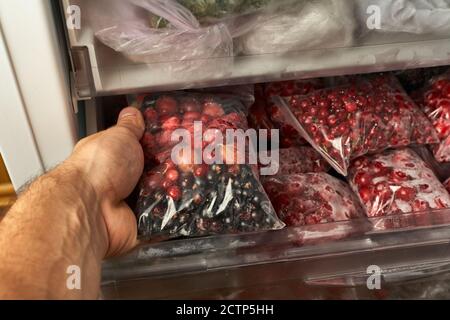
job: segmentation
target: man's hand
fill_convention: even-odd
[[[0,298],[51,299],[76,298],[97,298],[99,292],[102,260],[106,257],[125,253],[136,245],[136,221],[132,211],[123,201],[132,191],[138,181],[144,166],[143,151],[139,143],[144,131],[144,121],[138,109],[126,108],[120,114],[117,126],[82,140],[76,147],[72,155],[58,167],[34,181],[10,210],[0,225]],[[77,266],[81,272],[79,289],[67,285],[68,275],[71,266]]]
[[[108,236],[108,243],[107,256],[113,256],[122,254],[133,248],[137,243],[137,226],[135,216],[124,200],[134,189],[143,171],[144,161],[143,151],[139,141],[145,131],[145,123],[139,110],[130,107],[123,110],[119,116],[117,126],[89,137],[79,142],[75,148],[73,154],[67,162],[79,168],[83,174],[83,178],[91,184],[97,195]]]

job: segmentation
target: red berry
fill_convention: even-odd
[[[411,201],[415,198],[416,194],[416,190],[414,188],[408,187],[400,187],[396,192],[396,197],[399,199],[406,201]]]
[[[208,166],[206,165],[199,165],[195,167],[194,171],[194,175],[198,177],[202,177],[206,175],[208,171]]]
[[[202,115],[200,113],[196,112],[187,112],[184,114],[183,121],[199,121],[201,119]]]
[[[144,112],[144,117],[147,122],[152,123],[156,123],[158,119],[158,115],[156,111],[152,108],[147,108]]]
[[[224,115],[224,111],[221,106],[217,103],[213,102],[206,102],[204,105],[203,113],[206,115],[207,115],[214,118],[220,117]]]
[[[369,187],[363,187],[359,189],[359,194],[361,198],[364,203],[370,202],[372,199],[372,193]]]
[[[161,184],[162,188],[166,189],[166,190],[174,184],[174,181],[170,180],[166,178],[164,179],[163,179]]]
[[[175,169],[172,169],[168,170],[165,176],[166,178],[167,179],[171,181],[176,182],[178,180],[179,176],[179,174],[177,170]]]
[[[161,96],[156,102],[156,109],[160,116],[169,116],[174,114],[178,112],[177,102],[174,98],[167,96]]]
[[[179,118],[175,116],[173,116],[164,121],[162,125],[162,129],[167,130],[174,130],[180,127],[181,123],[181,122]]]
[[[362,173],[358,173],[355,177],[355,183],[359,186],[369,186],[372,182],[372,178],[369,174],[361,172]]]
[[[180,188],[177,186],[172,186],[168,188],[167,193],[174,201],[178,201],[181,197],[181,193],[182,195]]]

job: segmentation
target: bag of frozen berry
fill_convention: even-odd
[[[309,146],[295,146],[297,147],[283,148],[276,150],[272,150],[272,152],[278,152],[278,157],[271,157],[269,165],[267,165],[260,163],[260,167],[262,168],[270,166],[273,168],[275,175],[279,176],[306,173],[325,172],[329,171],[330,167],[326,160],[313,148]],[[259,159],[263,159],[262,155]]]
[[[288,175],[280,175],[265,178],[263,184],[266,191],[279,217],[288,226],[299,226],[341,221],[364,217],[364,213],[358,200],[346,183],[324,172],[318,173],[311,173]]]
[[[376,77],[373,81],[369,78],[352,84],[318,90],[306,96],[274,97],[275,103],[283,107],[282,112],[291,118],[296,130],[341,174],[346,177],[351,160],[362,155],[374,153],[390,148],[396,148],[415,144],[419,145],[435,143],[438,139],[435,130],[430,122],[420,109],[399,86],[392,85],[390,80]]]
[[[436,160],[440,162],[450,162],[450,71],[445,74],[437,77],[430,80],[430,83],[423,89],[419,93],[415,92],[416,101],[421,107],[432,123],[437,132],[438,136],[440,142],[434,146],[432,148]]]
[[[294,128],[289,121],[290,119],[283,113],[278,105],[272,101],[272,97],[276,96],[285,97],[296,95],[306,95],[316,90],[324,88],[324,84],[322,79],[308,79],[304,80],[298,80],[275,82],[265,84],[264,93],[269,117],[276,129],[280,129],[280,147],[284,148],[288,148],[292,146],[298,146],[308,144]]]
[[[428,146],[419,146],[415,147],[410,148],[420,156],[425,163],[431,168],[439,180],[443,181],[450,177],[450,162],[438,162],[434,156],[433,153]]]
[[[426,212],[432,209],[450,208],[450,196],[433,172],[415,152],[408,148],[402,148],[387,151],[371,156],[364,156],[354,160],[350,169],[348,179],[353,190],[359,197],[364,206],[368,217],[375,217],[415,212]]]
[[[243,146],[235,143],[239,138],[228,139],[228,133],[244,132],[247,128],[247,106],[236,96],[229,94],[217,94],[185,92],[142,95],[137,98],[137,104],[142,110],[146,124],[146,130],[142,141],[146,162],[146,167],[140,183],[140,191],[136,210],[139,234],[141,238],[164,239],[185,236],[191,237],[225,233],[250,232],[262,230],[279,229],[285,226],[278,218],[258,179],[257,167],[248,162],[250,149],[246,141]]]

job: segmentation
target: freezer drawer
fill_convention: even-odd
[[[422,214],[407,214],[399,216],[286,229],[272,232],[242,235],[231,235],[173,241],[143,246],[126,257],[104,263],[103,293],[105,298],[281,298],[287,299],[316,298],[378,298],[389,295],[396,286],[413,281],[429,280],[438,277],[445,279],[450,268],[450,212],[446,210]],[[374,272],[379,272],[380,287],[372,292],[367,284]]]
[[[318,23],[318,33],[315,37],[300,29],[298,31],[299,42],[304,36],[312,39],[304,45],[280,50],[274,49],[260,50],[258,41],[252,40],[252,48],[258,51],[252,53],[240,49],[243,45],[241,39],[249,33],[235,37],[230,45],[232,52],[224,53],[210,57],[189,57],[189,51],[184,59],[176,60],[170,56],[174,51],[186,49],[178,46],[174,40],[171,49],[151,59],[147,58],[153,47],[141,49],[155,31],[141,25],[135,30],[129,24],[148,22],[145,9],[138,7],[115,8],[100,1],[84,0],[61,0],[61,9],[68,24],[67,37],[74,70],[72,79],[77,96],[81,98],[104,95],[133,93],[145,90],[157,91],[270,81],[413,68],[450,64],[450,40],[447,33],[437,30],[420,30],[420,18],[417,26],[405,26],[406,31],[400,28],[397,32],[387,32],[387,30],[369,30],[366,21],[371,16],[364,12],[357,1],[339,1],[337,12],[327,9],[333,1],[327,0],[316,1],[295,9],[301,14],[303,9],[311,14],[304,17],[306,21],[302,28],[314,32],[306,22],[314,23],[313,14],[322,15],[324,21],[336,21],[336,25],[329,26],[329,32],[336,32],[335,36],[327,38],[327,33],[321,29],[327,27]],[[342,36],[342,33],[348,33],[348,38],[338,43],[333,43],[334,38]],[[249,29],[255,31],[261,26],[257,24],[250,24]],[[101,43],[99,35],[108,38]],[[183,46],[193,45],[188,40]],[[127,33],[137,33],[134,38]],[[202,50],[200,45],[192,47]],[[103,42],[115,47],[116,51]],[[301,16],[295,21],[302,21]],[[147,54],[138,55],[141,51]],[[321,42],[321,38],[327,39]]]

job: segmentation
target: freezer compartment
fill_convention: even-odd
[[[370,18],[376,18],[377,10],[367,13],[368,5],[365,1],[340,1],[336,10],[331,10],[336,1],[324,0],[310,2],[294,1],[292,12],[301,14],[293,21],[303,21],[300,27],[291,23],[291,29],[283,29],[272,15],[267,17],[258,12],[232,23],[233,27],[246,23],[247,28],[237,33],[224,49],[216,43],[220,52],[211,56],[189,56],[189,52],[211,49],[208,44],[204,47],[197,45],[182,58],[172,59],[172,52],[184,50],[192,43],[173,41],[173,48],[149,60],[147,55],[136,55],[147,30],[132,40],[119,29],[111,37],[109,31],[118,25],[108,22],[108,16],[115,16],[122,24],[133,23],[140,17],[143,23],[150,23],[150,19],[144,9],[140,8],[119,13],[125,17],[118,17],[114,7],[91,0],[61,0],[61,9],[67,24],[67,39],[74,69],[72,79],[76,94],[81,98],[103,95],[130,93],[146,90],[156,91],[293,79],[433,66],[450,64],[450,40],[445,28],[450,29],[450,22],[444,21],[424,27],[424,20],[420,19],[385,21],[383,15],[389,8],[380,7],[380,25],[372,26]],[[291,40],[283,31],[297,35],[299,45],[285,46],[277,45],[263,49],[262,45],[282,40],[269,38],[282,34]],[[273,23],[273,32],[266,31],[265,41],[259,41],[257,32],[267,27],[267,23]],[[123,52],[117,52],[100,41],[99,34],[109,36],[107,43],[118,42],[116,49]],[[324,21],[334,21],[334,25],[316,23]],[[427,14],[440,14],[436,8]],[[78,27],[76,18],[81,19]],[[317,15],[321,20],[315,22]],[[200,36],[192,40],[199,41]],[[152,52],[151,46],[147,51]]]
[[[248,298],[252,299],[259,298],[378,298],[387,297],[399,284],[432,279],[436,277],[445,277],[450,268],[450,210],[411,214],[293,228],[277,231],[251,234],[215,236],[206,238],[184,239],[142,246],[124,258],[105,262],[103,270],[103,293],[105,298]],[[368,286],[369,277],[376,273],[380,275],[380,289]]]

